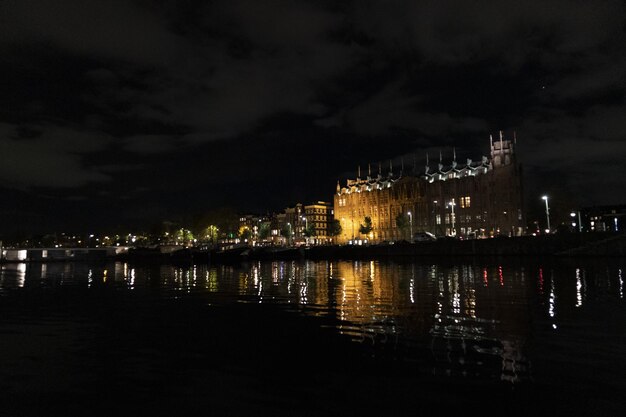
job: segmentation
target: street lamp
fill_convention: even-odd
[[[545,195],[541,197],[545,202],[545,206],[547,223],[547,232],[550,233],[550,222],[549,211],[548,196]]]
[[[411,211],[408,211],[408,215],[410,219],[410,239],[412,242],[413,237],[412,226],[412,215]]]
[[[301,216],[301,219],[305,221],[305,226],[304,233],[303,233],[305,237],[306,244],[308,245],[308,221],[306,217],[305,216]]]
[[[454,208],[456,204],[454,199],[452,199],[448,204],[451,208],[451,216],[452,232],[452,236],[456,236],[455,225],[455,215]]]
[[[289,233],[287,239],[288,246],[290,246],[291,236],[292,232],[291,223],[289,222],[287,222],[287,226],[289,227]]]
[[[578,217],[578,231],[581,232],[582,232],[582,226],[581,215],[580,211],[576,211],[578,212],[571,212],[570,215],[572,219],[572,226],[576,227],[575,226],[575,218]]]

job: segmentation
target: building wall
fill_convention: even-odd
[[[314,236],[309,239],[310,243],[321,244],[328,243],[330,239],[329,232],[330,223],[333,219],[333,207],[330,203],[319,201],[319,202],[305,206],[304,209],[305,227],[312,225],[315,231]]]
[[[491,158],[483,157],[480,162],[467,161],[463,166],[454,161],[446,168],[441,162],[433,172],[428,165],[422,173],[400,174],[396,176],[392,173],[348,181],[344,188],[338,184],[334,199],[334,217],[341,222],[342,230],[337,243],[345,243],[354,239],[366,239],[375,242],[410,239],[411,233],[427,231],[439,236],[485,237],[499,235],[522,235],[524,228],[521,171],[514,150],[515,142],[502,139],[491,144]],[[373,229],[368,236],[360,235],[359,229],[366,216],[371,218]],[[409,218],[409,227],[402,229],[397,228],[396,217],[403,213]]]
[[[612,206],[605,206],[589,207],[581,209],[582,230],[590,232],[623,232],[626,228],[626,205],[614,205]]]

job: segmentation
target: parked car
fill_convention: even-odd
[[[419,232],[414,234],[414,238],[413,241],[416,242],[433,241],[437,240],[437,239],[435,235],[429,232]]]

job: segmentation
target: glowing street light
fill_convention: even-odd
[[[578,218],[578,231],[581,232],[582,232],[582,226],[580,210],[576,212],[571,212],[570,215],[572,219],[572,226],[575,227],[576,227],[576,223],[575,221],[577,216]]]
[[[308,235],[307,237],[308,231],[308,221],[306,217],[305,216],[301,216],[301,219],[305,221],[305,226],[304,233],[303,233],[305,237],[306,244],[308,245]]]
[[[549,206],[548,200],[548,196],[545,195],[541,197],[545,202],[545,206],[547,223],[547,231],[549,234],[551,229],[550,225]]]
[[[408,211],[408,215],[410,219],[410,237],[411,241],[413,239],[412,224],[412,215],[411,211]]]
[[[451,235],[454,236],[456,236],[455,225],[455,215],[454,208],[456,204],[454,199],[452,199],[448,204],[451,208],[451,217],[452,231]]]
[[[306,217],[305,216],[301,216],[301,219],[305,221],[305,231],[308,227],[308,221]]]

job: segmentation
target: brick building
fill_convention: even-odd
[[[399,172],[395,175],[391,166],[387,175],[382,175],[381,169],[376,177],[369,175],[364,179],[348,180],[344,188],[338,182],[334,200],[334,217],[340,221],[342,232],[338,237],[338,243],[367,239],[374,242],[408,239],[416,232],[427,231],[439,236],[482,237],[501,235],[514,236],[521,235],[524,230],[524,219],[522,193],[522,170],[516,159],[515,140],[504,140],[501,131],[499,141],[490,141],[490,157],[483,157],[478,161],[467,160],[462,164],[457,163],[455,155],[450,165],[444,165],[441,158],[434,170],[427,161],[424,171]],[[366,236],[360,234],[359,229],[366,216],[372,220],[372,231]],[[397,219],[402,216],[406,217],[404,223]]]

